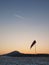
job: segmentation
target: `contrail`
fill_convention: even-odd
[[[36,44],[36,40],[34,40],[31,45],[30,48],[30,49]]]
[[[24,19],[24,17],[20,15],[16,15],[17,18]]]

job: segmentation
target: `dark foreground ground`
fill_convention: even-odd
[[[49,57],[14,57],[4,56],[0,56],[0,65],[49,65]]]

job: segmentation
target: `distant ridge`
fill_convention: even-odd
[[[4,56],[16,57],[49,57],[49,54],[27,54],[21,53],[18,51],[14,51],[6,54],[1,55]]]
[[[5,56],[9,56],[13,57],[20,56],[23,54],[18,51],[12,51],[12,52],[5,54],[2,55]]]

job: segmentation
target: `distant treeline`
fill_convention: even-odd
[[[1,56],[5,56],[16,57],[49,57],[49,54],[27,54],[21,53],[17,51],[13,51],[13,52],[6,54],[5,54]]]
[[[6,54],[2,56],[6,56],[17,57],[49,57],[49,54],[8,54],[6,55]]]

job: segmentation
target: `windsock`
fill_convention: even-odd
[[[30,48],[30,49],[36,44],[36,40],[34,40],[31,45]]]

